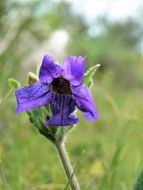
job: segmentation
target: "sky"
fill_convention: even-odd
[[[140,7],[143,7],[143,0],[64,0],[66,2],[70,2],[73,10],[74,11],[83,15],[88,23],[89,23],[89,35],[93,36],[97,35],[101,32],[99,27],[94,24],[93,26],[92,23],[98,16],[107,15],[109,19],[114,21],[116,20],[120,20],[122,21],[129,17],[131,17],[138,16]],[[46,41],[41,48],[37,50],[36,54],[39,58],[40,61],[40,57],[47,52],[49,52],[57,58],[60,59],[64,55],[64,51],[67,43],[68,43],[69,37],[68,33],[64,30],[59,30],[54,32],[51,36],[51,38]],[[51,2],[55,1],[56,2],[62,2],[63,0],[51,0]],[[25,1],[27,0],[22,0]]]
[[[139,14],[139,10],[142,5],[143,8],[143,0],[65,0],[65,2],[70,2],[72,5],[74,11],[77,12],[82,13],[86,18],[89,22],[93,20],[92,19],[96,18],[101,15],[106,14],[108,15],[109,19],[114,20],[124,19],[128,17],[133,17],[138,15]],[[56,1],[60,1],[62,0],[58,0]]]
[[[94,36],[95,36],[101,33],[102,32],[100,27],[97,25],[95,25],[95,21],[99,16],[103,16],[104,15],[111,21],[121,21],[121,22],[128,18],[137,17],[140,15],[141,6],[143,11],[143,0],[63,0],[66,2],[70,2],[72,6],[72,10],[77,13],[82,14],[89,27],[89,32],[88,30],[89,35]],[[57,0],[58,2],[63,1],[61,0]]]

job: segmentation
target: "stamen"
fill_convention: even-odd
[[[62,77],[61,77],[54,79],[54,81],[50,84],[52,85],[52,89],[53,91],[58,93],[61,94],[72,95],[71,87],[70,86],[70,82]]]

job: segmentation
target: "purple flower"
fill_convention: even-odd
[[[61,66],[55,63],[54,59],[50,55],[45,55],[42,62],[39,75],[39,82],[36,82],[29,86],[26,86],[16,91],[16,97],[18,106],[17,107],[16,113],[18,113],[36,108],[50,103],[52,114],[51,118],[46,122],[46,126],[65,126],[72,125],[78,122],[78,118],[72,115],[76,107],[81,110],[83,114],[88,121],[94,121],[98,119],[98,113],[93,99],[89,89],[86,85],[82,85],[84,77],[84,66],[86,58],[81,56],[77,57],[78,56],[69,56]]]

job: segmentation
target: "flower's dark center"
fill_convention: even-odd
[[[60,77],[55,79],[54,79],[52,83],[51,82],[52,88],[52,89],[55,93],[56,92],[60,94],[63,94],[72,95],[71,87],[70,86],[70,82],[62,77]]]

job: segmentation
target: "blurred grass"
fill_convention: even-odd
[[[111,93],[110,89],[106,89],[106,93],[103,93],[105,89],[103,86],[98,84],[95,91],[93,91],[100,114],[100,120],[95,123],[89,123],[79,114],[80,118],[80,122],[70,135],[67,144],[67,148],[73,164],[81,157],[76,172],[81,185],[81,189],[95,189],[96,187],[100,190],[107,189],[130,189],[135,179],[143,160],[142,149],[143,137],[142,120],[139,114],[143,113],[142,95],[138,90],[136,91],[124,93],[120,91]],[[5,104],[1,106],[1,110],[5,109],[7,110],[6,114],[3,114],[3,128],[1,128],[1,135],[0,154],[1,176],[0,185],[1,189],[42,189],[62,189],[66,183],[66,179],[62,170],[62,166],[58,159],[55,148],[40,135],[37,132],[29,123],[26,113],[16,116],[14,110],[15,104],[14,97],[11,97]],[[8,108],[10,102],[13,106]]]
[[[79,160],[76,172],[82,190],[130,190],[139,172],[143,166],[143,156],[142,152],[143,146],[143,92],[142,88],[143,82],[143,57],[141,53],[140,47],[142,40],[142,26],[140,22],[142,18],[113,23],[106,20],[106,17],[98,19],[99,27],[104,28],[103,32],[97,36],[89,36],[88,31],[90,26],[86,23],[83,15],[77,14],[71,11],[71,5],[66,2],[53,3],[52,1],[31,1],[23,2],[6,0],[8,1],[0,1],[0,40],[0,51],[0,102],[9,91],[7,79],[12,77],[17,78],[25,86],[27,72],[36,70],[35,62],[40,62],[41,56],[45,53],[50,53],[60,60],[61,60],[69,54],[82,55],[88,55],[86,69],[92,66],[96,63],[101,63],[101,67],[94,78],[94,84],[92,91],[100,116],[99,122],[89,123],[83,118],[82,114],[78,112],[80,122],[77,126],[69,135],[66,145],[73,165]],[[64,189],[67,182],[55,149],[53,145],[45,139],[31,125],[25,112],[19,115],[15,114],[16,101],[13,92],[4,103],[0,105],[0,189],[9,190],[59,190]],[[58,48],[58,44],[54,44],[55,50],[51,52],[48,46],[45,51],[44,47],[49,45],[49,40],[53,33],[61,29],[66,31],[70,38],[63,54]],[[59,50],[59,55],[56,54]]]

